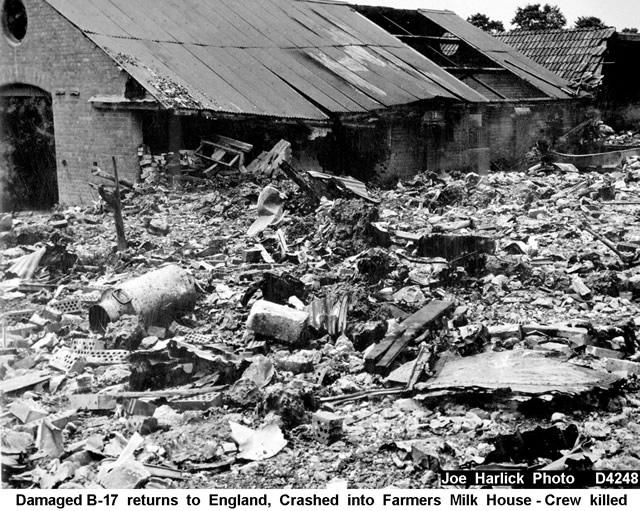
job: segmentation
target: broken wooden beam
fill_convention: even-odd
[[[35,386],[41,383],[47,382],[51,377],[51,375],[47,373],[38,373],[34,374],[29,374],[10,379],[8,380],[0,381],[0,393],[8,393],[24,389]]]
[[[117,169],[116,158],[112,156],[113,172],[114,170],[115,187],[114,216],[116,229],[118,250],[119,252],[123,252],[127,249],[127,244],[123,219],[122,216],[122,209],[120,189],[120,182]]]
[[[257,175],[265,175],[271,177],[274,172],[278,169],[283,162],[290,162],[291,158],[291,144],[285,140],[280,140],[270,151],[262,153],[247,166],[247,171]]]
[[[416,383],[428,367],[429,362],[431,357],[431,352],[427,350],[426,345],[421,345],[421,347],[417,357],[415,361],[410,375],[406,385],[406,389],[408,392],[412,392]]]
[[[452,310],[454,306],[453,302],[434,300],[406,319],[392,331],[386,335],[384,339],[370,350],[365,357],[365,369],[370,372],[382,373],[386,372],[392,363],[411,341],[433,325],[436,321]]]
[[[152,477],[159,477],[157,478],[180,480],[185,479],[185,477],[181,471],[174,468],[148,464],[145,463],[144,466],[151,474]]]
[[[280,165],[280,170],[282,170],[285,175],[300,187],[303,191],[311,196],[311,197],[319,200],[318,194],[316,192],[296,171],[288,162],[284,161]]]
[[[116,182],[116,178],[109,174],[96,167],[92,168],[92,174],[98,177],[106,179],[118,184],[121,186],[130,189],[134,189],[134,184],[126,179],[120,179]]]
[[[632,257],[624,254],[617,249],[612,242],[590,228],[586,224],[581,224],[580,228],[590,234],[596,239],[601,242],[611,250],[621,260],[623,264],[627,265]]]

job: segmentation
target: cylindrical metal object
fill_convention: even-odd
[[[176,315],[194,307],[196,300],[196,293],[195,282],[192,276],[176,265],[170,265],[132,279],[104,292],[98,304],[91,306],[89,310],[90,329],[102,332],[110,322],[116,321],[123,315],[136,315],[142,319],[146,326],[155,325],[169,325]]]

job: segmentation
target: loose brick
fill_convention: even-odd
[[[309,319],[309,314],[305,312],[264,300],[259,300],[252,306],[247,323],[247,328],[258,334],[274,338],[289,344],[293,344],[303,340]]]

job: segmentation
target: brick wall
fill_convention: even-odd
[[[439,109],[444,116],[437,122],[424,122],[420,119],[406,120],[397,119],[387,122],[385,136],[381,141],[387,149],[387,155],[374,167],[383,182],[406,178],[423,171],[471,170],[477,165],[478,149],[489,148],[490,161],[499,161],[511,167],[524,162],[525,153],[531,149],[538,140],[545,139],[552,143],[584,119],[589,105],[579,101],[555,101],[506,104],[498,103],[476,108],[471,105],[457,105]],[[481,114],[481,128],[471,120],[472,114]],[[486,159],[486,149],[482,154],[482,160]]]
[[[465,168],[469,164],[467,151],[470,147],[469,134],[469,120],[466,105],[441,109],[445,117],[437,123],[423,122],[422,112],[410,116],[406,119],[394,119],[386,124],[386,136],[384,142],[387,148],[387,156],[375,166],[375,171],[384,183],[399,179],[404,179],[426,170],[435,171]]]
[[[126,112],[100,111],[91,106],[88,99],[97,95],[123,95],[127,76],[108,56],[43,0],[23,0],[28,14],[27,34],[19,46],[10,42],[3,30],[0,36],[0,87],[14,83],[23,83],[39,87],[52,95],[56,144],[56,155],[60,203],[81,204],[97,199],[97,195],[88,185],[92,162],[96,161],[106,171],[111,171],[111,156],[117,156],[119,174],[132,180],[138,175],[137,148],[142,141],[141,124],[136,115]]]
[[[386,157],[375,166],[375,171],[383,182],[399,178],[407,178],[424,170],[424,144],[419,121],[414,120],[410,121],[396,121],[386,126],[385,141],[387,149]]]
[[[549,101],[517,105],[518,108],[528,108],[529,112],[518,114],[512,104],[488,106],[485,111],[492,161],[500,160],[511,166],[523,162],[524,153],[532,148],[537,141],[546,140],[552,143],[584,119],[587,111],[587,104],[576,101]]]

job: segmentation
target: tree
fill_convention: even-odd
[[[477,27],[485,31],[490,33],[501,32],[505,30],[504,26],[502,22],[498,20],[491,20],[486,14],[477,13],[468,17],[467,21]]]
[[[576,20],[575,25],[575,29],[598,28],[606,28],[607,25],[599,18],[594,16],[581,16]]]
[[[526,30],[560,29],[564,27],[567,22],[565,17],[560,10],[558,6],[552,6],[548,4],[543,5],[539,4],[529,4],[523,8],[517,8],[515,16],[511,22],[519,29]]]
[[[636,34],[638,33],[638,29],[634,27],[635,28],[623,28],[621,32],[624,33],[629,33]]]

